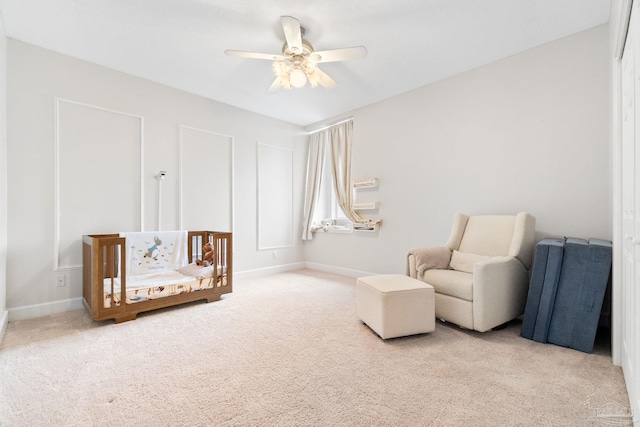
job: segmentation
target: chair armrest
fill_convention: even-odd
[[[416,261],[415,255],[410,252],[409,252],[407,256],[406,271],[406,275],[413,278],[417,278],[417,274]]]
[[[409,251],[407,261],[407,275],[414,278],[420,278],[425,270],[436,268],[443,269],[448,269],[451,256],[451,251],[446,247],[430,247],[426,248],[414,248]]]
[[[507,256],[503,257],[496,257],[489,260],[477,263],[474,267],[473,276],[473,307],[474,329],[483,332],[507,322],[521,315],[524,311],[528,290],[528,284],[529,278],[528,271],[525,267],[517,258]]]

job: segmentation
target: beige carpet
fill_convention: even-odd
[[[438,322],[434,333],[383,341],[355,317],[355,279],[303,270],[255,279],[236,280],[233,293],[212,304],[199,303],[141,315],[136,320],[116,325],[112,322],[93,323],[85,311],[75,311],[27,321],[11,322],[0,348],[0,426],[296,426],[432,426],[536,426],[630,425],[629,406],[621,369],[612,365],[607,341],[599,342],[594,355],[520,338],[520,322],[513,322],[504,330],[481,334]]]

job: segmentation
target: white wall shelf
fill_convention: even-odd
[[[372,190],[377,192],[378,186],[378,179],[371,177],[369,178],[364,178],[356,179],[352,181],[353,194],[352,205],[353,210],[358,211],[376,211],[379,207],[379,202],[375,200],[375,194],[372,193]],[[369,218],[370,223],[354,224],[353,228],[354,231],[367,232],[378,232],[380,219]],[[362,200],[358,200],[361,196]]]
[[[353,225],[353,229],[354,231],[365,232],[377,232],[379,229],[379,223],[372,223],[370,224],[355,224]]]
[[[364,178],[360,179],[357,179],[353,181],[353,188],[355,189],[370,188],[377,188],[378,184],[378,180],[375,178]]]
[[[354,203],[352,206],[354,210],[373,210],[378,209],[378,202],[363,202],[361,203]]]

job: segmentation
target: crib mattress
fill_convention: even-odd
[[[214,269],[208,266],[209,271],[202,267],[201,274],[187,275],[183,274],[178,271],[171,271],[127,277],[126,288],[126,304],[132,304],[149,300],[198,291],[224,285],[224,269],[218,268],[219,277],[214,279],[211,273]],[[121,283],[119,278],[104,279],[103,304],[105,308],[111,308],[112,302],[117,306],[121,305]]]

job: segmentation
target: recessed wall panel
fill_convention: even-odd
[[[233,137],[209,131],[185,126],[180,126],[180,161],[181,197],[181,225],[182,229],[197,230],[232,231],[232,218],[233,206],[232,193]]]
[[[293,246],[293,150],[264,144],[258,144],[257,188],[258,192],[258,249],[266,249]]]
[[[141,229],[141,158],[142,144],[141,140],[142,118],[97,107],[57,99],[56,192],[57,268],[76,267],[82,265],[81,238],[85,234],[111,233],[121,231],[135,231]]]

